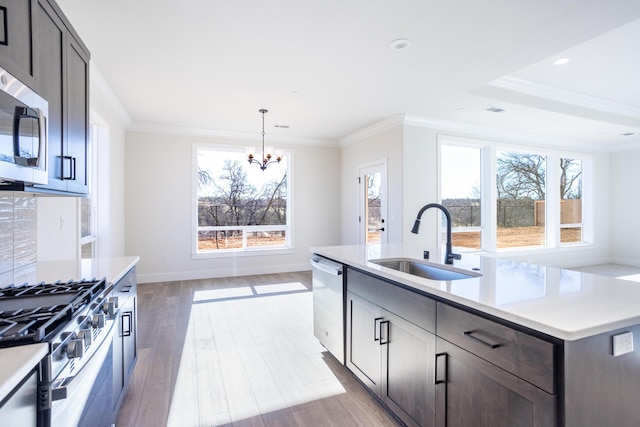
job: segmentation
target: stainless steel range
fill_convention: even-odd
[[[112,343],[119,317],[118,298],[113,296],[113,287],[103,279],[97,280],[93,279],[73,282],[15,286],[0,289],[0,348],[42,342],[49,344],[49,354],[40,364],[38,377],[38,423],[39,427],[93,425],[111,425],[113,421],[113,397],[108,387],[112,382]]]

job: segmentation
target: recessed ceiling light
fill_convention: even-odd
[[[293,90],[289,92],[289,94],[293,95],[297,95],[300,93],[297,91]]]
[[[632,132],[628,132],[620,134],[622,136],[632,136],[636,134]]]
[[[463,107],[461,107],[456,110],[462,112],[465,111],[465,108]]]
[[[505,109],[497,107],[490,107],[486,109],[486,111],[496,113],[501,113],[506,111]]]
[[[411,46],[411,41],[408,39],[403,38],[399,38],[399,39],[394,40],[389,43],[389,48],[390,48],[394,50],[402,50],[406,49]]]
[[[560,58],[554,61],[553,64],[554,65],[563,65],[569,62],[570,60],[570,58],[569,58],[563,57],[565,58]]]

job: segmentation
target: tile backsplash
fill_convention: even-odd
[[[37,261],[37,201],[35,196],[18,193],[1,193],[0,198],[0,287],[13,283],[23,283],[25,278],[31,277]]]

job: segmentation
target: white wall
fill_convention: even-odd
[[[438,235],[440,211],[424,212],[419,235],[409,233],[418,212],[425,204],[439,201],[439,182],[438,142],[439,134],[472,139],[487,139],[505,144],[522,145],[522,141],[511,141],[507,138],[502,139],[494,135],[486,136],[448,130],[444,131],[419,124],[404,122],[375,134],[375,127],[359,132],[365,135],[342,148],[341,217],[341,244],[356,244],[358,240],[358,188],[357,181],[358,165],[386,157],[389,164],[389,186],[390,206],[398,212],[397,223],[389,226],[394,233],[389,243],[402,242],[415,257],[421,257],[424,250],[429,250],[431,259],[440,261],[444,257],[441,239]],[[593,244],[577,247],[540,250],[522,250],[496,253],[495,256],[506,256],[529,262],[540,263],[553,266],[573,267],[601,263],[610,261],[609,225],[610,221],[609,206],[610,169],[608,153],[592,153],[594,172],[592,178],[594,192],[592,196],[593,209]],[[526,146],[537,146],[533,136]]]
[[[79,257],[79,230],[78,199],[74,197],[40,196],[37,199],[37,261],[55,261],[67,259],[75,259]]]
[[[623,264],[640,266],[640,222],[638,212],[640,212],[640,199],[637,194],[640,183],[640,150],[611,153],[610,209],[611,213],[611,255],[615,262]]]
[[[98,228],[97,233],[97,257],[115,257],[135,254],[126,253],[125,196],[126,183],[125,166],[125,130],[129,123],[130,119],[124,109],[119,103],[92,62],[91,73],[91,95],[90,99],[91,117],[91,123],[98,123],[98,135],[93,135],[96,142],[97,158],[96,166],[98,178],[97,199],[98,210],[97,215]]]
[[[379,133],[362,137],[350,142],[341,149],[341,171],[342,179],[340,184],[341,204],[340,243],[345,245],[358,243],[360,225],[358,221],[359,185],[357,180],[360,167],[368,163],[384,159],[387,161],[387,216],[386,223],[388,243],[401,243],[403,238],[403,149],[402,142],[403,128],[399,124]]]
[[[417,235],[410,232],[419,210],[426,204],[439,201],[438,196],[438,177],[437,132],[432,129],[416,126],[405,125],[404,140],[403,139],[404,149],[404,221],[405,225],[404,236],[404,243],[413,256],[421,258],[424,250],[430,251],[430,260],[442,260],[445,255],[440,253],[440,248],[437,230],[441,212],[434,210],[430,212],[425,212],[422,218],[420,231]]]
[[[126,190],[127,254],[141,256],[137,274],[141,282],[180,280],[195,278],[221,277],[302,270],[309,269],[309,246],[339,245],[340,197],[339,149],[310,146],[294,146],[292,170],[294,250],[290,254],[241,256],[195,260],[191,258],[192,226],[192,142],[208,142],[229,145],[234,141],[211,138],[129,131],[127,135],[126,154]],[[272,142],[283,148],[288,148],[283,144]]]

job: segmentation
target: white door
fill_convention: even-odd
[[[359,219],[359,244],[378,243],[387,243],[388,225],[386,221],[387,215],[387,173],[386,160],[376,162],[361,166],[359,170]]]

